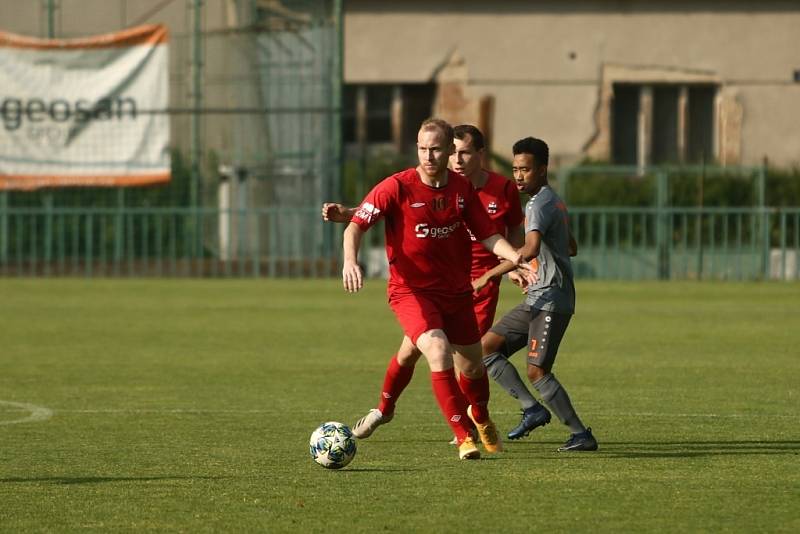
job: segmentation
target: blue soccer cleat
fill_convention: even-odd
[[[544,406],[538,404],[533,407],[527,409],[522,412],[522,418],[518,426],[509,431],[507,435],[508,439],[513,440],[519,439],[528,435],[536,428],[548,424],[551,419],[551,414]]]
[[[598,448],[598,444],[592,433],[591,428],[587,428],[586,431],[576,434],[572,434],[570,438],[562,447],[558,448],[558,452],[579,451],[596,451]]]

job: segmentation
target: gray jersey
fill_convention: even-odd
[[[529,286],[526,301],[532,308],[566,314],[573,314],[575,307],[575,293],[572,268],[569,253],[569,235],[567,207],[549,186],[545,186],[527,202],[525,209],[526,220],[525,225],[525,232],[538,231],[542,234],[540,251],[537,258],[539,279],[537,283]]]

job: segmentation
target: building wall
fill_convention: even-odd
[[[733,130],[741,138],[720,146],[718,156],[729,153],[741,164],[758,164],[764,156],[781,166],[800,165],[800,84],[793,81],[794,70],[800,70],[797,31],[800,26],[800,4],[795,0],[702,0],[507,0],[496,2],[464,0],[404,1],[345,0],[345,81],[349,83],[420,83],[440,80],[455,57],[461,62],[458,70],[465,97],[472,100],[472,111],[482,96],[493,96],[493,150],[506,157],[514,140],[529,135],[541,136],[550,142],[555,166],[589,156],[601,159],[608,149],[603,140],[603,75],[609,65],[635,70],[646,66],[662,71],[697,72],[720,83],[725,100],[723,107],[741,115],[741,124],[729,120],[719,128]],[[190,16],[186,0],[58,0],[55,16],[56,36],[71,37],[107,32],[142,23],[164,22],[171,31],[171,101],[178,108],[189,102]],[[224,77],[247,77],[247,46],[209,36],[205,46],[205,106],[224,106],[243,97]],[[0,28],[22,34],[45,36],[48,28],[43,1],[0,0]],[[202,29],[213,34],[245,22],[244,2],[234,0],[204,0]],[[235,151],[232,129],[204,127],[203,134],[209,143]],[[175,118],[176,142],[185,145],[188,115]]]
[[[426,1],[376,2],[369,0],[348,0],[345,5],[345,81],[351,83],[421,82],[435,79],[454,54],[461,58],[466,71],[465,94],[474,99],[494,95],[494,151],[508,157],[511,143],[523,136],[536,135],[549,141],[555,164],[576,160],[590,153],[599,128],[597,109],[601,107],[604,66],[613,65],[635,69],[650,67],[663,72],[698,72],[720,83],[721,93],[741,108],[739,164],[758,164],[766,155],[775,165],[800,165],[800,84],[793,81],[794,71],[800,69],[797,30],[800,25],[800,4],[795,1],[695,1],[665,0],[617,1],[561,0],[482,2],[443,0],[434,4]]]

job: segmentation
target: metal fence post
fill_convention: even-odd
[[[45,210],[45,215],[44,258],[44,271],[45,276],[50,276],[50,267],[52,244],[53,212],[53,194],[50,190],[44,193],[42,200]],[[47,35],[49,39],[55,38],[55,13],[56,7],[55,0],[47,0]]]
[[[332,127],[332,149],[334,160],[332,164],[332,187],[331,191],[335,197],[340,199],[343,193],[342,187],[343,167],[344,163],[342,131],[343,81],[344,26],[343,11],[343,0],[334,0],[333,7],[335,50],[332,63],[332,103],[333,108]],[[341,232],[338,232],[334,225],[324,225],[327,244],[324,249],[324,255],[330,268],[332,263],[330,259],[332,255],[336,259],[340,256],[340,248]],[[330,275],[335,273],[337,269],[333,268],[333,272],[324,272]]]
[[[668,215],[667,209],[668,201],[668,175],[666,171],[660,171],[656,173],[656,246],[658,257],[658,278],[664,280],[669,279],[671,275],[670,262],[670,246],[671,238],[668,234]]]
[[[197,241],[199,221],[197,213],[198,205],[201,173],[200,172],[201,145],[200,136],[200,117],[202,110],[203,97],[202,90],[203,56],[202,16],[203,0],[190,0],[189,8],[192,14],[191,53],[191,85],[190,96],[192,111],[190,118],[190,169],[191,173],[190,184],[190,211],[188,236],[190,244],[190,254],[193,258],[198,255],[199,245]]]
[[[116,212],[114,226],[114,275],[119,277],[120,271],[120,265],[123,253],[124,231],[124,205],[125,201],[124,196],[125,193],[124,188],[118,188],[116,198],[117,199]]]
[[[0,263],[5,265],[8,259],[8,250],[9,246],[8,231],[8,193],[4,191],[0,193]]]
[[[766,197],[766,162],[758,168],[757,185],[757,198],[758,206],[761,216],[759,217],[761,226],[762,252],[762,272],[764,281],[770,279],[770,255],[769,214],[766,208],[765,195]]]

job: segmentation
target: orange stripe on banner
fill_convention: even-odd
[[[20,190],[27,191],[44,188],[71,187],[119,187],[155,185],[169,182],[171,178],[171,172],[153,174],[127,175],[84,175],[66,176],[16,175],[0,175],[0,190]]]
[[[168,43],[168,31],[165,25],[142,25],[117,32],[84,38],[60,39],[45,39],[26,36],[0,31],[0,46],[14,48],[37,49],[89,49],[127,47],[138,45],[155,45]]]

